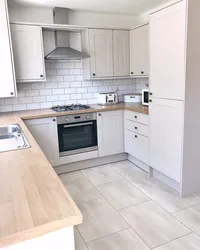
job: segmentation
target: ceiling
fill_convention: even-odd
[[[169,2],[169,0],[12,0],[11,2],[19,3],[27,5],[43,6],[50,7],[62,7],[69,8],[75,10],[86,11],[90,11],[106,13],[127,14],[139,15],[140,14],[150,10],[157,7],[158,6],[167,2]]]

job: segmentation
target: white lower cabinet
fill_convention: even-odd
[[[170,100],[153,98],[152,102],[149,107],[150,116],[149,117],[149,153],[150,151],[149,163],[150,167],[157,170],[162,173],[174,180],[180,183],[181,174],[182,158],[183,129],[183,102],[181,101]]]
[[[125,152],[136,158],[141,161],[148,165],[149,152],[148,143],[148,115],[138,113],[130,111],[124,111],[124,125],[125,133],[124,138]]]
[[[36,119],[28,120],[25,122],[29,129],[31,133],[37,142],[43,152],[52,166],[56,166],[59,165],[59,147],[58,142],[57,121],[56,117],[50,117],[52,118],[48,118]]]
[[[99,155],[100,157],[122,153],[124,152],[124,148],[123,127],[123,111],[119,110],[121,111],[113,111],[101,112],[97,114],[97,118],[98,136],[98,141]]]

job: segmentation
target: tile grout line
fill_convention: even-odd
[[[89,250],[87,245],[84,240],[77,226],[76,227],[76,228],[81,238],[85,244],[87,249]],[[75,231],[75,230],[74,229],[74,231]],[[75,248],[75,250],[76,250],[76,249]]]

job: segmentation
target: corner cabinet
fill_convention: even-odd
[[[148,24],[136,28],[130,31],[130,72],[131,76],[141,77],[142,76],[148,77],[149,73],[149,26]]]
[[[100,157],[122,153],[124,152],[123,127],[123,111],[109,111],[105,112],[101,112],[97,114],[97,118],[98,136],[98,141],[99,155]]]
[[[121,30],[115,30],[93,29],[88,29],[82,33],[82,50],[89,55],[89,58],[83,59],[83,75],[85,80],[109,78],[125,77],[129,76],[130,65],[129,46],[129,31]]]
[[[43,42],[42,31],[42,27],[38,26],[30,25],[23,25],[11,24],[11,32],[13,48],[15,67],[16,76],[17,82],[25,82],[42,81],[46,80],[45,70],[44,53]]]
[[[1,73],[0,94],[0,98],[7,97],[12,97],[16,96],[16,85],[14,69],[13,57],[12,50],[12,46],[10,34],[9,19],[7,5],[7,1],[3,0],[1,0],[0,3],[0,20],[1,40],[0,52],[1,56],[0,63]]]
[[[56,117],[52,117],[50,118],[34,119],[25,121],[26,125],[38,144],[48,160],[51,164],[52,166],[56,166],[59,165],[59,152],[58,137]]]

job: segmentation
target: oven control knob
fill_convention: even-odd
[[[69,120],[70,119],[66,117],[65,121],[68,122]]]
[[[86,119],[89,119],[89,115],[88,116],[87,114]]]

